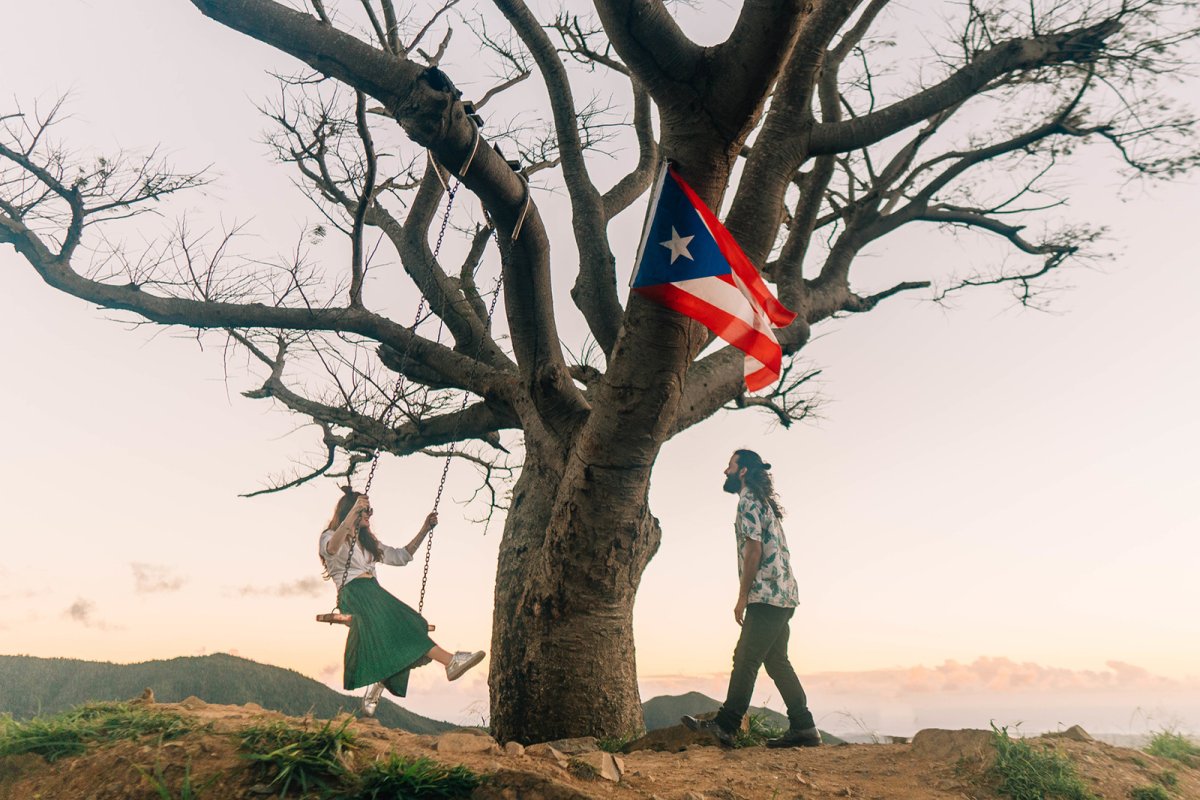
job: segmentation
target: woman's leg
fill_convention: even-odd
[[[426,654],[429,658],[445,666],[449,664],[453,656],[453,654],[435,644]]]

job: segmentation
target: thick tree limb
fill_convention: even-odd
[[[262,305],[258,303],[244,304],[159,296],[143,291],[135,285],[116,286],[85,278],[71,269],[69,263],[50,250],[37,235],[7,216],[0,216],[0,242],[12,243],[49,286],[103,307],[134,312],[152,322],[203,329],[226,328],[263,328],[356,333],[402,351],[407,348],[414,361],[437,373],[447,385],[469,390],[482,395],[494,390],[497,383],[507,380],[506,376],[442,345],[437,344],[386,318],[361,308],[294,308]]]
[[[812,155],[855,150],[880,141],[947,108],[962,102],[983,89],[994,80],[1008,73],[1067,63],[1085,64],[1093,61],[1104,51],[1108,40],[1122,28],[1118,21],[1110,19],[1089,26],[1064,32],[1006,41],[985,50],[948,78],[924,91],[874,112],[851,120],[817,125],[812,129],[807,151]]]
[[[594,337],[606,354],[611,352],[619,328],[622,311],[617,295],[614,258],[606,233],[605,205],[588,172],[570,82],[557,50],[540,24],[521,0],[494,0],[532,55],[546,85],[554,120],[562,169],[572,209],[572,225],[580,261],[579,271],[571,296],[585,318]]]
[[[301,59],[318,71],[374,96],[395,117],[413,141],[431,150],[440,163],[446,164],[481,201],[498,231],[504,268],[506,304],[515,356],[535,403],[552,429],[562,429],[587,410],[585,401],[568,376],[555,324],[548,262],[549,244],[544,225],[525,183],[492,148],[481,145],[480,135],[440,72],[435,75],[404,58],[395,57],[272,0],[191,0],[196,7],[212,19]]]

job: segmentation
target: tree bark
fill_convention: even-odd
[[[633,631],[633,605],[642,574],[661,541],[659,523],[647,510],[648,481],[640,472],[594,469],[556,449],[531,448],[514,492],[501,546],[496,580],[490,677],[492,734],[499,740],[531,743],[575,736],[619,736],[643,730]]]

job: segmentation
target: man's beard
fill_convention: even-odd
[[[725,476],[723,487],[724,492],[736,494],[740,493],[742,486],[741,478],[736,474],[735,474]]]

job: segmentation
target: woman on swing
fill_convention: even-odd
[[[352,616],[344,657],[344,688],[348,690],[371,685],[362,702],[363,714],[370,716],[374,714],[384,688],[400,698],[406,695],[410,670],[432,660],[444,665],[448,680],[453,681],[484,659],[484,651],[450,653],[433,642],[428,633],[429,627],[424,618],[380,586],[375,575],[376,562],[400,567],[407,564],[426,536],[437,524],[437,512],[429,514],[415,538],[404,548],[391,547],[380,542],[370,529],[371,508],[365,495],[345,487],[332,517],[320,538],[319,553],[328,577],[339,584],[339,605],[342,612]]]

